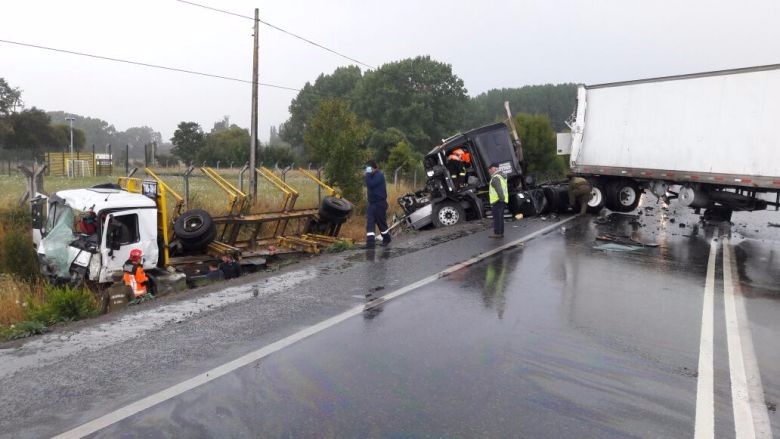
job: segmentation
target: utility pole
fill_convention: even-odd
[[[255,205],[257,201],[257,181],[256,168],[258,111],[258,57],[259,35],[259,9],[255,7],[254,16],[254,33],[253,56],[252,93],[250,138],[251,137],[249,171],[250,199],[252,204]]]

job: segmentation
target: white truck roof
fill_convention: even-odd
[[[69,206],[75,209],[82,211],[92,210],[98,212],[105,209],[148,208],[155,208],[156,204],[154,200],[141,194],[128,192],[124,190],[103,188],[91,188],[87,189],[80,189],[64,190],[56,192],[53,196],[61,199]]]

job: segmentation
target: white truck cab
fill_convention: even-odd
[[[42,273],[52,280],[76,282],[82,279],[97,283],[111,283],[113,273],[120,272],[132,249],[140,249],[143,254],[144,269],[153,269],[158,265],[159,249],[158,245],[157,208],[155,201],[147,196],[115,188],[89,188],[58,191],[49,197],[46,220],[34,221],[33,237],[40,236],[37,248]],[[83,226],[84,221],[92,223],[87,227]]]

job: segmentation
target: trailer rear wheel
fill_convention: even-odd
[[[591,181],[591,193],[590,198],[587,204],[587,212],[593,214],[597,214],[604,208],[606,200],[606,196],[604,188],[600,181]]]
[[[630,212],[636,209],[639,203],[641,196],[641,191],[635,182],[627,179],[622,179],[614,181],[610,184],[607,190],[607,207],[617,212]]]
[[[461,222],[465,221],[465,210],[458,204],[451,201],[445,201],[436,204],[433,209],[433,222],[436,228],[456,225]]]

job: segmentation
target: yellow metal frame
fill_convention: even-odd
[[[215,183],[228,194],[229,204],[228,215],[234,216],[244,214],[248,207],[248,198],[246,194],[240,190],[214,170],[213,168],[207,167],[201,167],[200,170]]]
[[[298,170],[305,176],[313,181],[325,190],[328,196],[334,197],[341,198],[341,195],[338,190],[328,185],[324,182],[319,179],[316,175],[309,171],[301,168]]]
[[[284,202],[282,208],[282,212],[288,212],[293,209],[299,196],[299,192],[286,183],[286,182],[277,176],[269,169],[264,167],[256,168],[259,174],[276,187],[284,194]],[[283,235],[288,224],[288,220],[280,220],[276,225],[273,237]]]
[[[177,201],[180,197],[163,182],[157,176],[152,176],[158,184],[158,188],[156,200],[158,221],[158,233],[162,236],[164,244],[162,258],[162,265],[168,267],[170,259],[169,245],[172,234],[172,219],[169,219],[167,197],[170,192]],[[118,177],[118,184],[125,190],[129,192],[143,194],[142,188],[143,179],[126,177]]]

